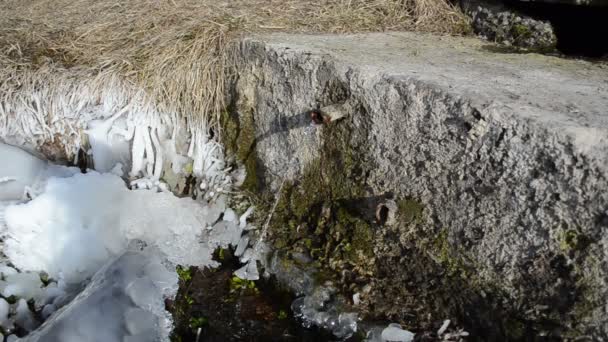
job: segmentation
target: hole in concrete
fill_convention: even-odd
[[[382,204],[378,206],[378,207],[376,215],[376,218],[379,224],[384,225],[388,219],[389,209],[386,205]]]
[[[389,200],[385,202],[380,204],[376,207],[376,220],[378,224],[383,225],[393,225],[396,221],[396,215],[398,208],[396,202],[392,200]]]

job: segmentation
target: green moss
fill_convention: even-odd
[[[403,222],[408,223],[421,220],[424,208],[422,204],[415,200],[411,199],[404,199],[406,200],[401,200],[397,202],[398,208],[398,213],[399,217]]]
[[[419,247],[423,250],[429,251],[442,265],[450,276],[457,276],[465,279],[469,279],[473,282],[475,277],[473,275],[464,259],[463,252],[451,247],[448,238],[448,233],[447,229],[441,229],[438,234],[436,234],[430,243],[424,243]]]
[[[512,26],[512,33],[515,39],[520,40],[524,40],[530,38],[532,35],[530,28],[525,25],[521,24],[516,24]]]
[[[222,140],[229,155],[233,155],[245,166],[246,172],[246,177],[244,182],[242,188],[254,192],[258,190],[257,175],[258,162],[255,147],[256,143],[254,113],[252,108],[246,108],[241,116],[227,110],[221,113],[220,118],[220,123],[222,134]]]
[[[278,319],[280,320],[287,319],[288,316],[286,311],[284,310],[280,310],[277,316]]]
[[[560,230],[558,234],[558,241],[560,250],[567,253],[575,252],[584,250],[590,243],[590,239],[584,235],[573,229],[567,229],[563,230]]]
[[[287,248],[291,251],[307,251],[317,265],[329,268],[329,261],[333,260],[335,265],[343,265],[362,270],[369,270],[373,256],[373,223],[363,218],[361,206],[365,203],[363,158],[349,142],[351,133],[345,128],[339,125],[323,127],[323,141],[328,142],[319,149],[317,158],[309,162],[301,176],[296,180],[284,184],[270,227],[270,238],[277,249]],[[275,198],[276,194],[264,194],[261,202],[266,204],[262,211],[268,211]]]

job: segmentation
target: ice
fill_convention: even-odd
[[[16,324],[21,327],[27,331],[33,331],[39,324],[34,317],[33,313],[29,309],[26,299],[20,298],[17,304],[16,313]]]
[[[175,138],[171,138],[162,140],[162,148],[165,155],[168,161],[170,161],[172,170],[174,174],[180,174],[184,172],[184,167],[191,159],[178,153],[177,148],[178,143]]]
[[[128,141],[124,136],[111,134],[111,130],[114,125],[120,125],[124,121],[117,121],[118,117],[124,113],[122,111],[107,120],[93,120],[88,123],[88,128],[85,132],[88,136],[88,140],[91,147],[95,170],[103,172],[109,172],[119,163],[124,165],[128,165],[130,157],[130,145]]]
[[[240,257],[244,254],[245,250],[248,246],[249,242],[249,238],[248,235],[242,235],[237,245],[237,247],[234,254],[235,256]]]
[[[224,221],[233,222],[238,222],[238,217],[234,210],[233,210],[229,208],[225,210],[223,218]]]
[[[45,304],[53,302],[55,299],[64,297],[66,294],[66,292],[64,288],[60,288],[55,282],[52,282],[43,289],[44,293],[43,297],[43,301],[37,301],[36,304],[38,306],[42,306]]]
[[[144,333],[148,330],[150,324],[148,324],[156,319],[153,313],[147,311],[140,308],[131,308],[125,311],[124,318],[126,325],[127,331],[132,335],[136,335]]]
[[[337,337],[341,339],[349,339],[357,330],[358,314],[350,312],[339,312],[335,303],[333,303],[333,296],[336,290],[328,286],[319,286],[314,289],[312,293],[296,299],[291,306],[295,316],[301,320],[303,326],[308,327],[317,326],[329,330]]]
[[[246,171],[244,167],[240,167],[231,173],[232,181],[233,179],[233,184],[238,187],[240,187],[244,182],[246,178]]]
[[[39,329],[27,336],[26,341],[37,342],[79,342],[83,341],[96,342],[124,341],[128,340],[139,341],[148,341],[167,340],[170,331],[171,321],[164,307],[163,299],[175,295],[167,289],[177,290],[177,276],[172,277],[173,286],[155,286],[160,282],[169,280],[158,276],[158,272],[148,272],[158,269],[161,252],[156,249],[148,247],[141,251],[129,250],[106,264],[95,274],[87,287],[70,303],[58,311]],[[158,264],[151,268],[150,263]],[[135,297],[135,301],[129,300]]]
[[[140,175],[144,168],[145,149],[144,134],[145,134],[144,127],[140,126],[135,127],[135,131],[132,143],[132,155],[131,153],[132,161],[130,175],[133,177]]]
[[[444,320],[444,321],[441,327],[438,329],[437,334],[439,336],[443,335],[447,329],[451,322],[449,319],[448,320]]]
[[[40,174],[46,167],[47,163],[16,147],[0,143],[0,159],[2,162],[2,166],[0,169],[0,178],[5,181],[0,182],[0,200],[19,200],[23,198],[27,186],[31,186],[36,180]]]
[[[126,246],[126,242],[119,232],[120,211],[124,204],[126,189],[122,180],[114,175],[103,175],[94,173],[76,175],[65,179],[54,178],[49,180],[44,193],[28,203],[12,206],[6,209],[5,216],[7,227],[4,252],[19,269],[27,271],[45,271],[53,278],[63,277],[67,282],[80,282],[91,275],[107,260]]]
[[[128,190],[122,180],[115,175],[90,172],[86,174],[78,174],[68,178],[55,178],[49,180],[44,193],[27,203],[8,207],[5,213],[7,228],[5,236],[5,253],[19,269],[30,271],[45,271],[54,279],[62,279],[69,283],[78,283],[89,277],[108,260],[124,251],[129,240],[140,239],[151,245],[156,245],[174,264],[191,265],[212,265],[211,255],[212,251],[207,244],[201,242],[201,228],[212,223],[222,212],[214,206],[203,206],[189,198],[178,198],[169,193],[159,193],[148,190]],[[231,242],[240,238],[235,236],[238,232],[233,229],[219,240]]]
[[[8,318],[10,307],[9,303],[3,298],[0,298],[0,326],[1,326],[5,329],[7,328]]]
[[[225,248],[229,246],[229,245],[236,246],[241,238],[242,230],[238,225],[233,222],[227,221],[221,221],[214,225],[212,233],[214,236],[215,246]]]
[[[160,306],[162,305],[162,298],[160,295],[160,290],[156,287],[151,279],[147,278],[139,278],[134,280],[126,286],[125,293],[129,296],[133,303],[139,307],[148,309],[149,307]]]
[[[10,330],[14,322],[28,332],[40,325],[36,318],[46,320],[42,326],[25,337],[24,341],[49,341],[76,342],[167,341],[172,324],[170,316],[164,309],[164,300],[176,294],[179,283],[173,265],[217,266],[211,255],[216,246],[236,246],[244,253],[249,241],[241,236],[252,208],[240,217],[225,205],[232,180],[227,174],[221,147],[202,136],[198,137],[206,146],[195,146],[196,172],[209,187],[204,201],[196,201],[190,198],[179,198],[168,192],[158,192],[162,184],[159,180],[163,163],[169,163],[181,172],[188,159],[175,151],[175,137],[164,140],[164,132],[149,126],[127,125],[125,136],[115,133],[120,119],[109,125],[118,115],[108,120],[91,123],[88,132],[96,167],[106,173],[91,170],[82,175],[79,169],[52,165],[12,146],[0,145],[0,160],[10,160],[13,166],[0,169],[0,240],[4,243],[3,250],[12,266],[0,262],[0,292],[4,296],[17,296],[19,300],[14,311],[4,299],[0,299],[0,325]],[[152,184],[145,189],[130,190],[122,179],[119,160],[124,163],[125,144],[117,150],[116,143],[121,144],[131,139],[129,131],[134,134],[132,164],[132,174],[145,176],[132,184]],[[245,277],[259,278],[256,263],[266,250],[250,249]],[[44,271],[51,281],[45,286],[39,276]],[[34,301],[35,317],[28,305],[29,299]]]
[[[414,334],[411,332],[403,329],[399,324],[392,323],[383,330],[381,336],[383,341],[390,342],[411,342],[414,338]]]
[[[358,293],[353,294],[352,298],[353,302],[354,305],[356,306],[360,304],[361,300],[360,297],[361,299],[361,294],[357,292]]]
[[[18,273],[16,269],[3,263],[1,264],[0,265],[0,275],[4,278],[9,275],[15,274]]]
[[[2,161],[2,167],[0,167],[0,177],[3,181],[0,184],[0,201],[17,201],[26,199],[37,194],[40,188],[43,188],[47,179],[51,177],[68,177],[81,171],[77,168],[71,168],[62,166],[52,165],[47,162],[42,160],[19,148],[6,144],[0,143],[0,161]]]
[[[246,211],[246,212],[242,214],[239,220],[239,225],[241,229],[244,229],[246,227],[247,219],[252,213],[254,209],[254,207],[249,207]]]
[[[31,272],[27,272],[23,273],[16,273],[5,276],[4,280],[0,282],[0,291],[4,297],[8,298],[8,297],[12,296],[24,298],[30,298],[38,300],[44,297],[44,292],[42,288],[43,285],[41,280],[39,274]]]
[[[234,272],[234,273],[238,278],[246,280],[259,280],[260,278],[257,266],[255,260],[251,260],[248,262],[243,266]]]
[[[47,319],[49,317],[56,311],[57,311],[57,307],[53,304],[48,304],[44,306],[41,313],[43,318],[43,319]]]

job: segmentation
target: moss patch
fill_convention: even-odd
[[[245,107],[241,116],[227,110],[222,112],[220,119],[222,134],[222,139],[229,155],[233,155],[245,166],[246,172],[246,177],[242,187],[245,190],[255,192],[258,190],[258,162],[255,150],[256,143],[254,114],[254,110],[249,107]]]
[[[421,220],[424,207],[422,204],[415,200],[411,199],[404,199],[406,200],[401,200],[397,202],[398,208],[398,213],[399,217],[403,222],[408,223]]]

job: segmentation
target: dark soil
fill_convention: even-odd
[[[167,303],[167,309],[172,313],[175,323],[172,342],[195,342],[200,327],[199,341],[333,341],[332,335],[324,330],[303,328],[293,316],[290,306],[295,297],[282,289],[272,280],[243,281],[233,277],[233,271],[239,266],[229,250],[223,250],[215,260],[222,260],[222,266],[216,269],[201,269],[193,267],[180,272],[180,288],[175,300]]]

